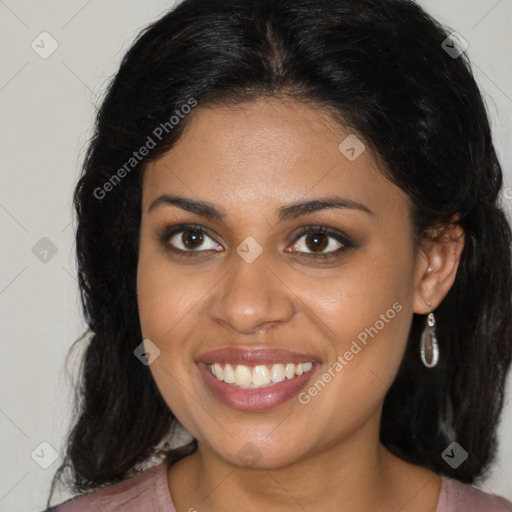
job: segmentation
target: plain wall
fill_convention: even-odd
[[[51,446],[60,454],[71,415],[71,388],[63,368],[67,350],[84,329],[79,304],[75,265],[71,197],[93,124],[95,109],[110,78],[116,71],[122,56],[141,27],[156,19],[174,4],[163,0],[123,2],[119,0],[56,0],[50,1],[0,0],[0,28],[2,65],[0,71],[1,149],[0,225],[1,229],[0,320],[4,355],[1,359],[0,410],[1,463],[0,470],[0,511],[28,512],[44,509],[51,479],[60,459],[45,469],[36,463],[50,462]],[[512,67],[511,48],[512,4],[510,0],[425,0],[420,3],[469,42],[468,51],[491,114],[496,145],[504,168],[506,186],[512,185],[511,167]],[[512,498],[512,388],[509,378],[508,393],[500,427],[499,458],[489,478],[480,484],[484,490]],[[30,46],[35,39],[39,52],[48,52],[54,43],[46,36],[37,37],[45,30],[58,44],[57,50],[45,60]],[[510,189],[504,201],[509,212],[512,195]],[[68,494],[56,494],[54,503],[65,500]]]

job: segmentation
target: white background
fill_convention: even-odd
[[[71,412],[71,387],[64,370],[64,359],[69,347],[83,331],[75,272],[71,197],[93,124],[95,109],[110,78],[116,71],[121,58],[140,28],[155,20],[174,4],[168,1],[74,0],[0,0],[1,67],[0,72],[1,146],[0,226],[1,230],[0,319],[3,356],[0,360],[0,511],[30,512],[45,508],[50,481],[59,459],[47,469],[40,468],[31,457],[33,450],[46,440],[61,454]],[[506,186],[511,185],[512,151],[511,145],[512,89],[512,0],[425,0],[420,3],[442,21],[461,34],[469,43],[468,51],[491,114],[496,144],[504,167]],[[512,499],[512,388],[510,381],[500,432],[499,458],[489,478],[479,485],[486,490]],[[30,46],[42,31],[48,31],[60,46],[48,59],[42,59]],[[43,264],[32,252],[32,247],[43,237],[48,237],[57,248],[56,255]],[[55,495],[58,503],[69,496],[64,493]],[[502,197],[509,212],[511,202]],[[76,368],[78,352],[73,360]]]

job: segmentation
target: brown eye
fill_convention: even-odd
[[[308,234],[305,239],[307,248],[311,250],[312,252],[321,251],[327,247],[328,243],[328,237],[322,233],[316,234]]]
[[[184,246],[188,249],[195,249],[201,246],[204,240],[202,232],[198,230],[188,230],[183,232],[181,239]]]
[[[309,227],[297,235],[294,244],[291,248],[293,253],[302,253],[308,256],[322,257],[331,256],[342,251],[351,245],[342,238],[338,233],[334,233],[324,228],[319,228]]]
[[[179,227],[172,227],[171,230],[165,230],[159,237],[160,241],[168,248],[183,254],[203,253],[214,250],[219,252],[224,249],[212,239],[203,229],[192,226],[181,226]]]

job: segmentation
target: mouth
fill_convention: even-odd
[[[276,363],[271,366],[267,365],[258,365],[253,367],[245,365],[234,365],[227,363],[221,363],[217,362],[206,365],[210,371],[218,380],[243,389],[259,389],[274,385],[282,381],[293,379],[306,373],[312,370],[313,366],[313,360],[305,363]]]
[[[214,397],[232,409],[247,411],[261,411],[276,407],[296,396],[322,364],[315,356],[282,350],[265,348],[257,349],[228,348],[211,351],[198,357],[196,362],[207,388]]]

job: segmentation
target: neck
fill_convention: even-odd
[[[383,512],[409,509],[412,504],[417,507],[413,510],[434,512],[439,492],[439,477],[428,470],[406,463],[389,452],[378,440],[379,421],[374,419],[342,441],[335,440],[292,464],[275,469],[240,468],[225,461],[200,442],[195,453],[168,469],[168,483],[177,512],[193,510],[200,512],[217,511],[230,512],[239,511],[241,507],[248,512],[265,510],[285,512],[301,510],[317,510],[341,512],[359,510],[378,510]]]

